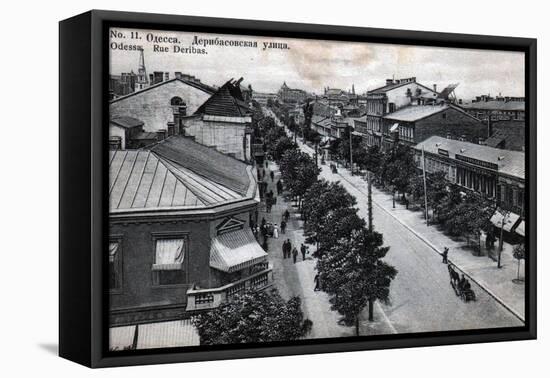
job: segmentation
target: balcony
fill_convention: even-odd
[[[250,289],[255,290],[263,290],[273,284],[273,274],[271,265],[265,269],[255,273],[245,278],[218,288],[204,289],[189,289],[187,292],[187,304],[186,311],[191,311],[213,309],[230,300],[237,295],[241,294]]]

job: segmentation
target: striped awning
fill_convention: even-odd
[[[525,237],[525,222],[523,219],[518,225],[515,230],[516,233],[524,237]]]
[[[493,225],[499,228],[502,227],[504,231],[511,232],[514,227],[520,218],[516,213],[511,212],[504,214],[497,210],[493,215],[490,220]]]
[[[247,226],[244,229],[219,235],[213,239],[210,251],[210,267],[226,272],[235,272],[266,260],[268,255],[257,242],[251,230]]]
[[[129,349],[133,347],[136,329],[135,324],[130,326],[113,327],[109,329],[109,349],[112,350],[117,351]]]

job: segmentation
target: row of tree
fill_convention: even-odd
[[[355,327],[356,335],[359,335],[360,316],[367,305],[369,309],[369,320],[373,320],[374,301],[390,302],[390,285],[398,271],[383,260],[390,247],[384,247],[382,234],[374,231],[372,225],[366,226],[365,221],[357,214],[356,201],[339,182],[329,182],[319,179],[307,192],[304,198],[302,213],[305,220],[304,231],[308,243],[316,244],[317,269],[320,289],[329,294],[332,309],[341,313],[344,324]]]
[[[378,146],[372,146],[366,149],[359,144],[354,143],[352,152],[354,161],[362,168],[372,172],[377,183],[391,191],[393,195],[401,195],[402,202],[424,209],[427,201],[428,207],[426,214],[432,214],[428,222],[440,224],[448,234],[455,236],[461,235],[467,238],[468,245],[472,239],[478,240],[474,248],[480,250],[482,232],[490,233],[490,218],[495,209],[494,205],[488,200],[474,193],[465,194],[455,185],[448,182],[445,172],[426,173],[425,179],[415,163],[412,149],[406,146],[398,144],[386,151],[381,151]],[[340,144],[347,150],[349,159],[349,140],[346,144],[343,137]]]

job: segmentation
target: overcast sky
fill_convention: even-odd
[[[262,92],[275,92],[285,80],[288,86],[322,94],[324,87],[350,89],[353,83],[357,94],[384,85],[386,78],[402,78],[415,76],[419,82],[430,87],[435,83],[441,89],[451,83],[460,83],[455,93],[457,97],[468,100],[480,94],[524,96],[524,53],[483,50],[474,50],[347,42],[206,34],[138,30],[142,40],[131,39],[131,32],[137,29],[117,29],[125,38],[112,38],[110,43],[131,45],[136,44],[143,46],[147,72],[162,71],[174,72],[178,71],[194,75],[207,84],[219,86],[229,79],[243,77],[246,85],[251,84],[254,90]],[[174,45],[184,48],[190,47],[195,35],[200,38],[219,38],[223,40],[257,41],[258,47],[206,46],[207,54],[185,54],[173,52]],[[138,70],[139,51],[124,51],[111,48],[111,74]],[[159,37],[175,37],[178,43],[158,43],[159,46],[168,47],[169,53],[153,52],[154,42],[146,42],[147,33]],[[263,49],[263,42],[286,42],[290,49]]]

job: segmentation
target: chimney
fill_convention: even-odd
[[[489,115],[487,121],[487,128],[488,138],[492,136],[493,132],[493,126],[492,122],[491,115]]]
[[[180,79],[182,78],[182,73],[178,71],[179,72],[175,72],[175,78]]]
[[[433,84],[433,91],[436,92],[437,92],[437,84]]]
[[[458,104],[461,105],[463,104],[463,100],[462,99],[458,99]]]
[[[389,85],[393,84],[393,79],[386,79],[386,85]]]
[[[174,135],[174,122],[168,122],[167,125],[167,135],[170,136]]]
[[[166,137],[166,130],[157,130],[156,132],[157,136],[157,140],[160,141],[164,140]]]
[[[175,110],[173,113],[173,117],[174,121],[173,120],[174,130],[174,134],[179,134],[180,126],[180,115],[179,110]]]
[[[169,79],[169,72],[165,72],[165,81],[168,81]]]

